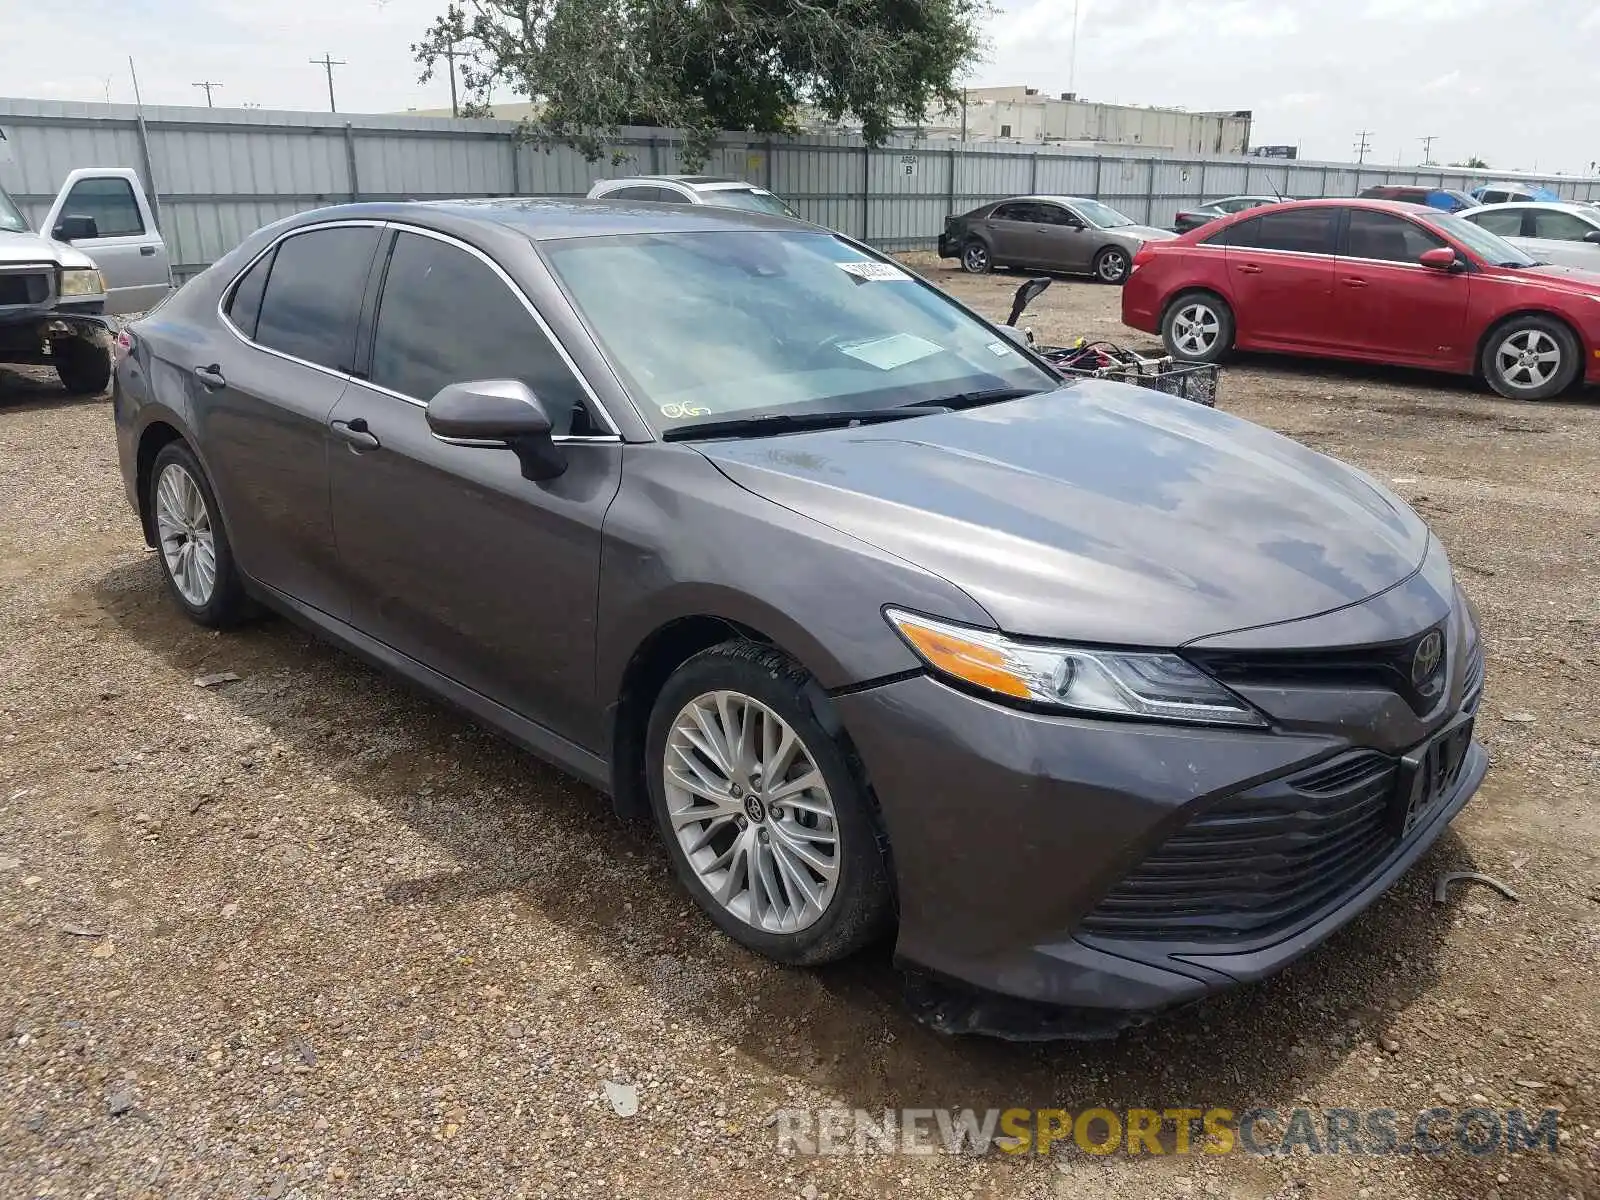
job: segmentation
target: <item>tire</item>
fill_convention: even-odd
[[[79,337],[55,342],[52,348],[55,370],[64,388],[70,393],[84,395],[97,395],[103,393],[111,382],[112,358],[110,349]]]
[[[1501,396],[1516,400],[1539,401],[1555,397],[1570,387],[1581,371],[1581,352],[1578,342],[1566,325],[1555,319],[1535,314],[1510,318],[1490,333],[1485,342],[1479,365],[1487,382]]]
[[[146,504],[157,539],[157,548],[169,591],[190,619],[203,626],[219,629],[235,625],[253,615],[253,607],[244,591],[213,491],[199,462],[186,444],[177,440],[162,447],[151,467]],[[183,546],[192,544],[198,548],[186,551]]]
[[[1093,262],[1093,274],[1099,282],[1119,286],[1125,282],[1131,269],[1131,255],[1121,247],[1110,246],[1100,249]]]
[[[1179,296],[1166,307],[1161,322],[1161,334],[1167,353],[1180,360],[1207,363],[1216,363],[1232,349],[1235,333],[1235,321],[1230,307],[1220,297],[1208,292],[1189,292]]]
[[[817,965],[847,957],[883,936],[893,923],[893,904],[884,844],[874,806],[853,751],[818,720],[816,704],[827,703],[809,675],[779,650],[740,639],[720,644],[690,658],[667,680],[652,709],[645,744],[650,804],[678,881],[720,929],[739,944],[784,964]],[[784,729],[796,736],[778,786],[749,769],[723,770],[731,747],[717,732],[730,726],[745,733],[775,767],[773,747],[785,747]],[[812,777],[819,781],[799,792],[773,790]],[[828,867],[831,875],[812,869],[808,861]],[[688,812],[706,814],[699,820],[682,818]],[[722,758],[704,751],[713,746]]]
[[[994,268],[989,247],[979,238],[972,238],[963,244],[961,252],[961,266],[964,271],[971,274],[987,274]]]

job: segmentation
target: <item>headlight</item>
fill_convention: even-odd
[[[1039,705],[1081,713],[1159,720],[1261,727],[1266,724],[1258,714],[1213,679],[1174,654],[1087,649],[1057,644],[1020,642],[996,633],[954,625],[895,609],[887,609],[886,618],[924,662],[937,673],[991,693]]]
[[[91,268],[63,268],[60,273],[60,289],[59,294],[61,298],[103,295],[106,290],[103,276],[99,270]]]

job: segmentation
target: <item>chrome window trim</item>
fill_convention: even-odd
[[[425,411],[428,406],[427,402],[378,384],[370,380],[350,376],[350,382],[387,397],[404,402]],[[592,435],[553,434],[550,439],[557,444],[576,443],[620,443],[624,440],[618,433]],[[433,434],[437,440],[453,445],[477,447],[507,448],[508,442],[492,439],[474,439],[454,438]]]
[[[314,231],[342,227],[370,227],[415,233],[462,249],[484,262],[520,302],[553,346],[564,364],[578,382],[585,396],[612,433],[599,435],[554,435],[553,442],[622,442],[620,431],[584,374],[523,291],[495,261],[482,251],[450,235],[391,219],[351,218],[318,222],[290,229],[275,238],[238,271],[221,291],[216,307],[218,318],[238,340],[253,349],[349,382],[359,383],[381,393],[425,409],[428,402],[398,392],[363,378],[308,361],[261,344],[244,335],[229,319],[225,307],[242,278],[265,256],[289,238]],[[378,314],[373,314],[374,330]]]

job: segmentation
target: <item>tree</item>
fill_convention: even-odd
[[[793,130],[797,106],[810,103],[834,121],[850,114],[861,121],[869,145],[885,141],[898,115],[915,121],[930,109],[960,102],[955,80],[980,49],[979,23],[988,0],[455,0],[412,48],[425,83],[452,50],[471,113],[484,112],[490,90],[512,91],[536,102],[535,115],[525,120],[520,133],[530,140],[572,145],[593,162],[607,153],[623,124],[685,130],[684,165],[698,168],[720,129],[779,133]]]
[[[1475,156],[1471,156],[1464,161],[1450,162],[1449,166],[1471,169],[1490,169],[1488,163],[1479,157]]]

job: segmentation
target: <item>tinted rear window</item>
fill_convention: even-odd
[[[255,339],[261,303],[274,254],[269,252],[257,261],[236,284],[227,309],[230,320],[245,336]]]
[[[278,247],[261,304],[255,339],[261,345],[337,371],[351,373],[360,304],[379,233],[377,227],[345,226],[315,230],[290,236]]]
[[[1334,246],[1334,233],[1338,210],[1334,208],[1320,207],[1277,211],[1240,221],[1206,240],[1211,244],[1306,253],[1332,254]]]

